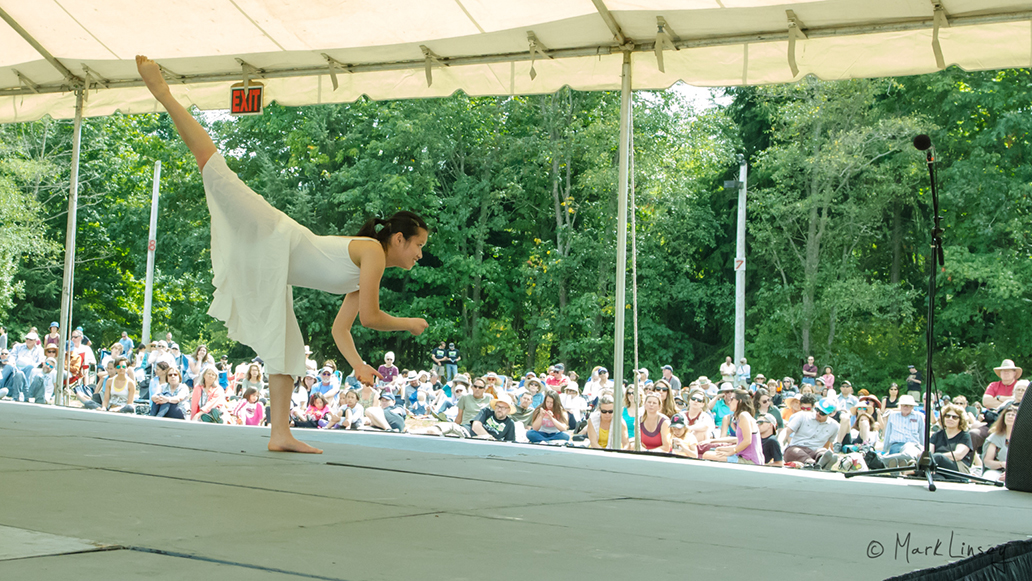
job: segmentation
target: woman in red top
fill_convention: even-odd
[[[659,396],[653,392],[646,395],[644,403],[644,413],[639,423],[639,428],[641,432],[641,443],[646,450],[671,453],[672,444],[670,432],[669,419],[660,412],[661,401]]]

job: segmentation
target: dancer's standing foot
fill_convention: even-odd
[[[270,392],[270,416],[271,434],[268,446],[269,451],[321,454],[322,450],[299,441],[291,434],[289,426],[289,413],[293,383],[291,376],[287,375],[276,374],[270,376],[269,386]]]

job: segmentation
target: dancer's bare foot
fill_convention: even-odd
[[[322,454],[322,450],[309,445],[298,440],[288,433],[286,436],[275,436],[270,439],[268,446],[268,451],[301,453],[316,454]]]
[[[140,75],[145,84],[152,94],[159,100],[165,96],[170,94],[169,86],[163,77],[158,64],[145,56],[141,55],[136,55],[136,61]]]

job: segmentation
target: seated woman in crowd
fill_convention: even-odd
[[[300,417],[309,404],[310,391],[316,380],[316,372],[313,370],[309,370],[304,377],[298,379],[292,392],[291,397],[291,418]]]
[[[627,449],[629,445],[626,428],[621,418],[617,423],[616,434],[619,439],[618,446],[610,447],[610,437],[611,429],[614,424],[615,402],[611,392],[603,392],[599,399],[598,407],[589,416],[587,426],[587,438],[590,448],[603,449],[611,448],[622,449]]]
[[[643,404],[644,411],[638,424],[641,434],[640,440],[643,448],[650,451],[664,452],[669,453],[672,445],[670,431],[669,418],[660,412],[661,406],[660,399],[656,392],[646,394]]]
[[[219,373],[214,366],[206,366],[201,371],[195,383],[191,400],[191,420],[209,423],[224,423],[225,418],[228,414],[228,405],[225,390],[219,383]]]
[[[968,431],[969,427],[965,410],[954,404],[948,404],[942,408],[942,414],[939,420],[941,429],[932,434],[930,440],[930,451],[937,466],[964,473],[970,474],[974,453],[971,443],[971,437]]]
[[[637,412],[637,417],[641,417],[643,412],[642,407],[637,403],[641,402],[642,394],[639,390],[637,393],[637,398],[635,398],[635,390],[629,386],[625,385],[624,390],[622,413],[622,420],[627,426],[629,440],[634,440],[638,423],[637,418],[631,414]]]
[[[725,462],[761,465],[765,464],[758,427],[753,415],[755,411],[752,403],[752,398],[748,391],[737,388],[729,404],[731,411],[726,420],[735,433],[737,441],[734,445],[724,446],[708,451],[703,455],[705,459]]]
[[[675,414],[670,421],[670,426],[672,453],[679,456],[694,458],[699,458],[698,443],[693,433],[689,430],[685,419],[682,414]]]
[[[186,385],[192,388],[194,384],[201,372],[206,366],[210,366],[214,367],[215,363],[214,359],[208,351],[206,345],[200,344],[189,358],[188,368],[186,372]]]
[[[156,381],[152,382],[150,414],[152,416],[185,420],[189,409],[190,392],[182,381],[180,369],[168,368],[166,361],[158,364],[166,366],[163,372],[166,382],[160,383]]]
[[[249,386],[244,390],[242,398],[238,402],[230,414],[231,421],[238,425],[246,425],[257,426],[262,425],[264,418],[264,406],[258,401],[259,397],[259,390],[253,386]]]
[[[1005,404],[1000,409],[999,416],[991,428],[989,436],[986,440],[983,463],[985,468],[983,476],[988,479],[1005,480],[1007,458],[1010,438],[1018,410],[1017,406]]]
[[[104,390],[102,410],[124,413],[134,413],[135,409],[132,404],[136,396],[136,384],[135,379],[127,374],[128,362],[126,358],[120,356],[113,360],[114,376],[109,377]]]
[[[246,373],[241,382],[240,381],[237,387],[245,393],[249,388],[255,388],[261,398],[262,392],[266,389],[266,385],[263,380],[263,376],[261,368],[257,363],[251,363],[247,368]]]
[[[776,429],[780,430],[785,423],[780,411],[773,404],[773,399],[769,391],[765,388],[759,388],[753,394],[753,405],[755,410],[757,419],[760,415],[769,413],[775,421]]]
[[[542,404],[536,408],[531,418],[531,425],[527,433],[528,440],[533,443],[547,442],[556,440],[569,441],[571,436],[566,432],[570,429],[568,416],[562,405],[559,395],[555,391],[549,390],[545,393]]]
[[[683,414],[688,428],[694,436],[697,443],[709,441],[715,434],[716,428],[712,415],[707,411],[708,401],[709,398],[703,390],[698,388],[693,390],[688,394],[687,403],[687,409]]]
[[[881,411],[882,414],[891,409],[893,410],[898,409],[900,392],[900,389],[897,383],[892,382],[888,390],[888,395],[882,400]]]
[[[671,395],[671,388],[669,382],[664,379],[659,379],[652,384],[653,390],[660,398],[661,404],[659,412],[671,419],[679,411],[676,407],[673,395]]]

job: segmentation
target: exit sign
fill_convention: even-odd
[[[263,113],[264,91],[264,86],[257,83],[252,83],[248,85],[246,93],[242,83],[233,86],[231,89],[231,102],[230,113],[233,115],[259,115]]]

